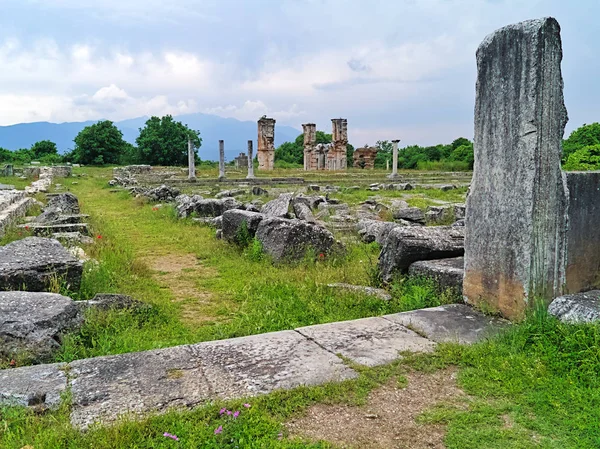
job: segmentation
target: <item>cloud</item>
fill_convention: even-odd
[[[298,106],[294,103],[288,110],[274,110],[270,108],[264,103],[258,100],[254,101],[248,100],[240,107],[233,105],[221,106],[205,109],[201,112],[217,115],[223,117],[235,118],[239,120],[255,120],[264,115],[271,116],[283,121],[287,121],[292,118],[296,118],[305,115],[305,112],[299,110]]]

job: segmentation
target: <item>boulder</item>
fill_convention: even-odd
[[[403,191],[408,190],[412,190],[413,188],[413,186],[409,183],[400,183],[396,184],[393,184],[394,189],[397,190]]]
[[[222,217],[222,237],[229,242],[242,243],[237,241],[242,224],[245,223],[248,231],[249,237],[253,238],[255,235],[260,223],[265,217],[263,214],[244,210],[227,210]]]
[[[309,185],[307,188],[308,191],[320,191],[320,186],[318,185]]]
[[[451,212],[453,212],[453,206],[429,206],[425,215],[425,219],[428,224],[439,224],[444,222],[451,218]]]
[[[264,252],[271,256],[276,261],[289,261],[302,259],[308,250],[314,251],[316,255],[327,255],[333,251],[336,242],[331,232],[315,224],[299,220],[292,220],[274,217],[270,217],[262,220],[259,225],[256,234],[256,238],[262,243]]]
[[[456,228],[444,226],[437,227],[399,227],[391,230],[384,244],[379,257],[379,267],[382,279],[388,283],[396,272],[406,273],[412,263],[422,260],[430,260],[463,256],[464,252],[464,228]]]
[[[318,205],[326,201],[325,197],[321,196],[308,196],[300,195],[295,197],[292,201],[292,205],[295,205],[297,203],[303,203],[308,206],[312,210],[317,209]]]
[[[186,217],[193,213],[200,217],[216,217],[222,215],[225,211],[233,209],[240,209],[244,205],[233,198],[229,197],[221,199],[204,199],[198,195],[194,195],[193,197],[188,197],[185,195],[180,195],[177,200],[177,205],[178,215],[181,217]]]
[[[261,209],[261,213],[268,216],[284,218],[288,217],[291,200],[293,195],[290,193],[284,193],[277,198],[273,200],[266,203]]]
[[[77,197],[71,193],[68,192],[50,197],[48,203],[44,209],[42,214],[35,218],[34,221],[38,223],[48,223],[56,220],[63,215],[76,215],[80,214],[80,209]]]
[[[259,196],[262,195],[268,195],[268,191],[258,186],[254,186],[252,189],[252,194],[255,195]]]
[[[464,257],[457,257],[455,258],[428,260],[415,262],[409,266],[409,275],[433,279],[441,289],[452,289],[458,293],[462,293],[462,286],[464,274]]]
[[[366,219],[358,221],[356,228],[363,242],[367,243],[376,242],[382,246],[385,241],[390,231],[402,225],[394,222],[390,222]]]
[[[298,219],[303,220],[310,222],[316,222],[315,218],[309,206],[302,202],[294,202],[293,209],[295,214]]]
[[[236,196],[243,195],[247,192],[246,191],[242,189],[238,189],[234,190],[225,190],[220,192],[215,195],[215,198],[235,197]]]
[[[556,317],[564,322],[575,323],[587,323],[600,321],[600,290],[594,290],[586,292],[566,295],[558,297],[551,302],[548,308],[548,313]]]
[[[464,204],[455,204],[454,207],[454,215],[456,220],[460,220],[465,218],[466,212],[466,205]]]
[[[163,184],[163,185],[149,190],[144,193],[144,196],[148,197],[151,201],[166,201],[164,202],[174,201],[179,196],[180,192],[178,189]]]
[[[400,219],[422,224],[426,224],[425,223],[426,218],[424,212],[420,209],[416,207],[410,207],[401,209],[393,211],[393,219]]]
[[[79,307],[72,299],[58,294],[50,293],[15,291],[0,292],[0,355],[9,358],[20,356],[30,359],[34,362],[41,362],[49,360],[55,350],[59,349],[59,343],[63,334],[75,329],[81,324],[82,320]]]
[[[74,257],[55,239],[36,237],[27,237],[27,238],[10,243],[0,248],[0,290],[15,290],[44,291],[48,289],[51,280],[55,278],[66,283],[71,290],[78,290],[80,285],[83,267],[82,263]]]

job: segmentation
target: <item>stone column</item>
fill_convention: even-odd
[[[224,145],[224,140],[219,140],[219,179],[223,179],[226,177],[225,174],[225,166]]]
[[[194,180],[196,179],[195,168],[195,154],[193,145],[191,139],[188,139],[188,179],[190,180]]]
[[[392,140],[393,148],[392,170],[392,172],[388,177],[391,179],[399,178],[398,177],[397,169],[398,165],[398,143],[400,142],[400,138],[396,140]]]
[[[272,118],[262,117],[258,122],[258,144],[257,153],[259,165],[259,169],[269,171],[274,169],[274,147],[275,125],[276,121]]]
[[[561,72],[562,49],[559,23],[551,17],[507,26],[487,36],[477,50],[477,74],[474,148],[475,160],[472,184],[467,201],[466,218],[464,296],[469,303],[483,306],[487,310],[494,310],[511,319],[522,319],[535,300],[549,301],[560,293],[565,280],[565,237],[567,225],[567,192],[565,175],[561,170],[561,141],[568,116],[563,99],[563,82]]]
[[[333,155],[330,157],[337,162],[333,164],[336,169],[345,170],[347,167],[347,163],[346,150],[348,142],[347,125],[347,119],[338,118],[340,119],[332,119],[332,151]]]
[[[253,159],[253,142],[252,140],[248,140],[247,148],[248,166],[248,170],[247,179],[251,179],[255,178],[254,174]]]
[[[304,143],[304,170],[307,171],[316,169],[314,162],[314,154],[316,142],[316,124],[310,123],[302,125],[303,129]]]

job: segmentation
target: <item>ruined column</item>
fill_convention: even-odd
[[[248,140],[247,152],[248,160],[248,170],[247,179],[252,179],[256,176],[254,176],[253,157],[253,142],[252,140]]]
[[[316,170],[317,168],[315,165],[315,159],[316,133],[316,124],[310,123],[302,125],[303,129],[304,143],[304,171]]]
[[[521,319],[536,298],[548,302],[560,293],[565,280],[565,243],[567,203],[566,177],[561,170],[561,141],[568,116],[563,99],[563,82],[561,72],[562,49],[559,23],[551,17],[507,26],[487,36],[476,51],[478,72],[476,90],[474,151],[475,159],[473,178],[467,202],[466,219],[464,296],[468,302],[483,306],[487,310],[497,310],[510,319]]]
[[[219,140],[219,179],[224,179],[225,177],[225,165],[224,144],[224,140]]]
[[[398,143],[400,142],[400,138],[396,140],[392,140],[393,148],[392,170],[392,173],[388,176],[391,180],[392,179],[398,178],[398,174],[397,170],[398,164]]]
[[[274,166],[274,145],[275,125],[276,121],[272,118],[262,117],[258,122],[258,146],[257,153],[260,170],[273,170]]]
[[[196,179],[195,170],[195,156],[194,147],[191,139],[188,139],[188,180],[194,180]]]
[[[348,142],[347,123],[347,119],[338,118],[340,119],[332,119],[332,143],[333,149],[329,157],[335,163],[331,164],[335,169],[344,170],[347,168],[347,163],[346,150]]]

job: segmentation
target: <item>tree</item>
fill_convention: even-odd
[[[386,168],[386,160],[390,160],[391,164],[391,157],[393,149],[393,144],[387,140],[382,141],[377,141],[375,146],[379,149],[375,159],[374,164],[375,168]]]
[[[563,162],[566,162],[571,154],[580,149],[587,146],[598,145],[600,144],[600,123],[593,123],[589,125],[585,124],[571,133],[568,139],[563,141]]]
[[[304,134],[300,134],[293,142],[283,142],[275,151],[275,161],[281,161],[292,164],[303,165],[304,155]],[[327,144],[332,142],[332,135],[321,131],[316,131],[315,140],[315,144]]]
[[[474,154],[473,145],[470,141],[468,144],[459,146],[451,153],[450,160],[453,161],[462,161],[467,163],[469,169],[472,169],[474,164]]]
[[[564,170],[582,170],[580,171],[596,170],[600,170],[600,144],[596,145],[586,146],[577,150],[570,154],[564,166]]]
[[[109,119],[84,128],[74,139],[75,145],[73,152],[73,161],[78,163],[92,165],[114,164],[118,163],[127,146],[127,142],[124,141],[121,131]]]
[[[193,130],[180,122],[174,120],[171,115],[167,115],[161,118],[154,116],[147,121],[144,128],[140,128],[140,134],[136,140],[140,161],[147,164],[168,166],[181,165],[187,165],[188,157],[188,139],[191,139],[196,153],[201,144],[200,131]]]
[[[57,145],[53,142],[49,140],[43,140],[37,142],[33,144],[30,150],[34,159],[41,159],[47,156],[58,155]]]
[[[354,161],[353,155],[355,150],[354,146],[350,144],[347,144],[346,146],[347,168],[353,167]]]

